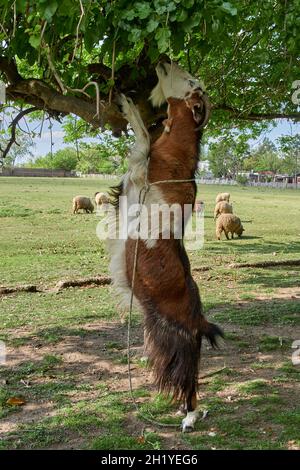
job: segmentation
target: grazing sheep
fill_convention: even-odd
[[[218,216],[219,215],[223,213],[228,213],[232,214],[233,212],[233,210],[232,205],[225,201],[221,201],[216,204],[214,212],[214,219],[215,221]]]
[[[96,192],[94,196],[95,198],[95,202],[98,209],[102,204],[106,204],[110,203],[109,197],[106,193],[100,192]]]
[[[219,193],[216,198],[216,204],[221,201],[227,201],[229,204],[230,197],[230,193]]]
[[[91,199],[85,196],[75,196],[73,199],[73,214],[78,213],[78,210],[81,209],[85,210],[86,213],[91,213],[94,211],[94,207],[91,201]]]
[[[231,233],[231,237],[233,240],[235,232],[240,238],[242,234],[244,230],[244,229],[239,218],[236,216],[232,214],[224,213],[226,214],[221,214],[217,220],[216,225],[216,236],[219,241],[221,238],[222,230],[225,234],[227,239],[229,239],[229,238],[228,234]]]

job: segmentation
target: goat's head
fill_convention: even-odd
[[[182,119],[187,112],[192,114],[192,116],[196,124],[195,126],[195,130],[199,130],[204,127],[207,123],[209,118],[210,110],[210,104],[206,93],[199,90],[186,94],[188,95],[183,99],[173,98],[174,97],[168,98],[168,118],[163,121],[164,129],[166,133],[170,132],[172,126],[173,120],[179,117]]]
[[[154,107],[158,107],[171,97],[183,99],[187,94],[199,89],[204,91],[204,85],[198,80],[193,77],[187,72],[185,71],[174,62],[169,63],[165,61],[160,61],[156,68],[156,72],[158,79],[158,83],[152,91],[150,98]]]

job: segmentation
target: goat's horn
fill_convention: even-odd
[[[208,122],[210,116],[211,106],[208,96],[204,91],[203,94],[201,97],[203,104],[204,110],[203,119],[198,128],[199,129],[204,128]]]

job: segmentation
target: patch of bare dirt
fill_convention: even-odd
[[[127,353],[127,326],[119,322],[105,322],[101,321],[80,326],[84,336],[65,334],[60,341],[54,344],[42,344],[40,338],[34,338],[31,343],[15,348],[8,348],[7,367],[16,371],[25,362],[30,361],[34,364],[39,364],[46,355],[54,355],[62,358],[62,363],[55,367],[55,374],[50,372],[33,378],[34,383],[46,383],[57,379],[61,376],[68,377],[77,384],[90,385],[88,389],[65,392],[72,404],[82,400],[98,400],[100,395],[99,384],[105,384],[108,390],[122,392],[129,392],[127,365],[124,360]],[[200,377],[224,367],[234,372],[236,381],[241,382],[261,378],[271,383],[276,373],[276,368],[284,361],[290,360],[291,352],[278,350],[267,353],[258,352],[258,339],[262,334],[279,335],[298,339],[294,329],[290,327],[277,328],[267,327],[240,327],[223,324],[225,331],[235,332],[243,340],[250,344],[248,348],[241,348],[233,341],[227,341],[222,344],[220,350],[213,351],[205,340],[203,345]],[[20,424],[38,423],[49,417],[55,416],[58,411],[57,405],[50,400],[36,398],[34,402],[28,401],[18,412],[12,413],[0,421],[0,435],[4,437],[11,432],[15,431]],[[183,449],[178,432],[162,429],[158,429],[137,419],[134,411],[127,415],[125,426],[132,435],[139,437],[144,429],[158,432],[162,439],[166,449]],[[152,396],[156,393],[153,386],[151,374],[148,370],[132,363],[132,381],[134,390],[140,387],[147,388]],[[141,357],[143,353],[143,327],[133,327],[131,336],[133,357]],[[74,434],[60,447],[72,449],[82,447],[84,439]],[[217,394],[225,400],[236,400],[236,391],[229,387]],[[213,380],[214,376],[200,380],[199,398],[206,398],[206,393],[203,386]],[[287,383],[277,385],[281,387],[283,393],[294,396],[294,385]],[[257,362],[271,364],[270,368],[253,369],[252,364]],[[18,329],[19,338],[30,333],[29,328]],[[148,400],[148,397],[138,398],[139,403]],[[101,433],[96,431],[92,439]]]
[[[280,299],[295,299],[300,300],[300,284],[297,288],[297,286],[292,287],[278,288],[275,293],[269,294],[259,295],[255,298],[258,300]]]

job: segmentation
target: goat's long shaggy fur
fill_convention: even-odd
[[[136,270],[134,294],[143,307],[147,342],[147,349],[157,385],[161,391],[172,392],[175,398],[186,398],[196,391],[201,343],[201,337],[206,336],[214,347],[217,343],[217,335],[222,336],[221,330],[216,326],[207,322],[203,314],[198,288],[191,275],[190,264],[182,241],[172,237],[167,240],[160,238],[150,250],[144,241],[140,239]],[[187,103],[183,100],[169,99],[168,130],[151,147],[148,174],[149,182],[165,180],[194,178],[197,166],[201,133],[197,128],[193,112],[193,106],[198,104],[197,94]],[[170,205],[176,203],[181,205],[188,204],[194,205],[196,193],[196,182],[178,183],[160,186],[164,202]],[[129,286],[132,280],[135,240],[128,239],[126,243],[126,265]]]
[[[163,315],[158,305],[151,298],[143,303],[145,315],[145,328],[147,339],[147,348],[149,355],[149,361],[154,371],[155,383],[161,392],[171,393],[174,399],[182,400],[198,389],[197,385],[202,336],[206,337],[213,347],[217,347],[217,336],[224,336],[219,327],[206,321],[202,313],[202,307],[198,288],[191,275],[189,261],[185,249],[180,241],[176,240],[177,250],[184,267],[190,302],[190,309],[187,317],[174,319],[172,313],[167,317]]]

